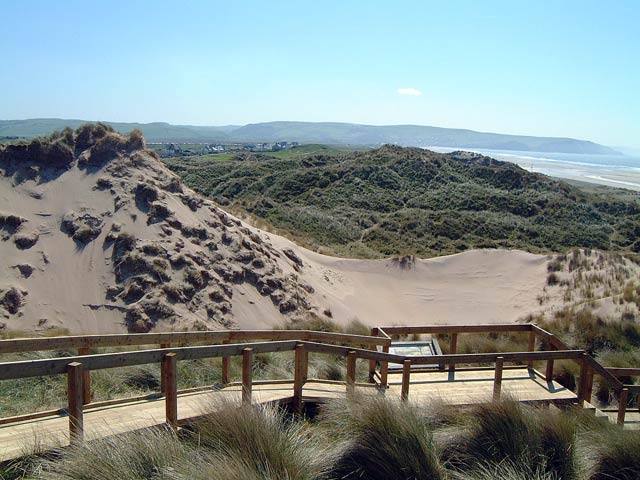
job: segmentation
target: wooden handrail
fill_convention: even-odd
[[[414,326],[388,326],[378,327],[379,332],[381,330],[388,335],[434,334],[459,333],[491,333],[514,332],[522,332],[531,331],[533,324],[525,323],[527,324],[479,324],[457,325],[436,325]]]
[[[298,343],[304,344],[309,352],[332,353],[346,357],[350,351],[356,352],[357,358],[377,360],[383,362],[401,364],[409,357],[374,351],[313,342],[276,341],[273,342],[201,346],[146,350],[48,359],[8,362],[0,363],[0,380],[53,375],[66,373],[67,365],[72,362],[82,363],[85,369],[94,370],[140,365],[160,362],[165,354],[173,351],[176,355],[176,360],[190,360],[241,355],[244,348],[252,348],[255,353],[281,352],[294,350]],[[565,350],[559,351],[489,353],[471,354],[454,354],[410,357],[413,365],[455,364],[466,363],[470,364],[491,363],[499,356],[504,357],[505,362],[543,361],[549,359],[577,359],[582,356],[583,350]]]
[[[610,367],[605,367],[606,370],[612,375],[616,377],[627,376],[640,376],[640,368],[630,368]]]
[[[622,382],[617,378],[606,368],[597,362],[594,358],[587,354],[587,360],[589,365],[593,370],[594,372],[599,374],[616,392],[619,392],[624,386]]]
[[[347,375],[344,384],[348,393],[354,392],[356,384],[356,360],[369,360],[371,381],[379,378],[381,387],[387,386],[388,363],[403,365],[401,399],[408,400],[411,366],[448,365],[452,372],[458,364],[495,364],[494,400],[500,400],[502,373],[506,363],[526,364],[530,366],[539,361],[547,361],[547,377],[555,360],[575,360],[581,365],[578,393],[578,403],[590,400],[593,374],[601,375],[605,381],[624,397],[640,391],[640,385],[627,386],[620,382],[616,375],[640,375],[640,369],[607,369],[582,350],[571,349],[556,337],[533,324],[485,325],[395,327],[385,327],[372,330],[372,336],[327,333],[304,330],[276,330],[226,331],[66,337],[0,340],[0,353],[19,352],[30,346],[35,350],[78,349],[78,356],[0,363],[0,380],[66,374],[68,378],[68,406],[71,438],[75,441],[83,439],[83,405],[90,395],[87,383],[93,370],[157,363],[161,364],[163,391],[165,397],[167,422],[174,426],[178,424],[176,365],[178,361],[222,357],[228,371],[223,368],[223,380],[229,381],[229,357],[242,356],[242,399],[249,404],[252,397],[253,375],[252,369],[254,355],[260,353],[295,351],[294,408],[297,413],[302,413],[302,387],[307,380],[308,354],[312,352],[341,356],[347,359]],[[455,352],[457,335],[461,333],[522,332],[530,332],[528,347],[530,351],[518,352],[459,354]],[[388,353],[391,342],[390,335],[413,333],[450,333],[452,337],[451,353],[425,356],[406,356]],[[89,347],[159,344],[162,348],[90,355]],[[534,351],[537,336],[546,340],[552,350]],[[216,341],[216,345],[175,346],[186,343]],[[241,340],[267,337],[269,341],[264,342],[232,343]],[[621,401],[617,420],[624,420],[626,402]],[[381,368],[379,374],[374,368],[378,362]],[[344,345],[325,343],[320,341],[340,343]]]
[[[253,348],[255,353],[263,353],[289,351],[293,350],[298,341],[276,341],[274,342],[185,347],[165,349],[144,350],[61,358],[0,363],[0,380],[52,375],[65,373],[67,364],[71,362],[81,362],[86,369],[93,370],[157,363],[161,362],[163,355],[174,351],[177,360],[189,360],[242,355],[243,348]]]
[[[137,334],[121,334],[69,336],[13,339],[0,340],[0,354],[40,351],[85,349],[111,347],[171,344],[215,343],[262,340],[267,341],[293,340],[324,341],[354,345],[387,345],[391,343],[390,338],[307,330],[225,330],[223,331],[188,332],[145,333]]]

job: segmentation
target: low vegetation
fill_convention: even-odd
[[[531,173],[515,165],[478,155],[465,153],[440,154],[420,149],[385,146],[376,150],[343,153],[327,150],[320,153],[302,152],[297,157],[295,148],[287,151],[286,157],[262,154],[238,155],[230,158],[200,157],[165,159],[166,164],[183,178],[188,185],[227,208],[251,217],[258,226],[272,229],[320,251],[341,256],[367,258],[414,254],[423,257],[454,253],[473,248],[495,247],[518,248],[536,252],[561,251],[574,247],[640,252],[640,205],[636,199],[625,200],[581,189],[539,174]]]
[[[455,410],[436,405],[420,408],[383,399],[355,397],[328,404],[315,419],[294,417],[273,406],[245,406],[229,401],[210,406],[206,414],[177,433],[166,427],[145,430],[91,442],[65,449],[47,458],[31,457],[0,468],[4,479],[19,478],[69,480],[85,479],[100,480],[216,479],[329,480],[356,478],[368,480],[478,480],[482,479],[569,480],[637,479],[640,474],[640,431],[625,431],[582,412],[540,409],[508,401]]]
[[[128,153],[145,148],[145,140],[140,130],[133,130],[128,136],[117,133],[111,126],[101,123],[80,125],[75,131],[68,127],[61,131],[56,131],[46,137],[37,137],[29,141],[20,141],[13,144],[0,145],[0,159],[8,165],[12,164],[17,168],[23,168],[30,164],[58,168],[68,168],[75,158],[79,156],[79,164],[85,166],[93,166],[112,158],[120,153]],[[91,147],[91,154],[84,157],[80,154]]]

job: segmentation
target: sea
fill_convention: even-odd
[[[489,150],[470,148],[436,147],[425,147],[436,152],[446,153],[457,150],[464,150],[477,152],[500,160],[512,162],[530,171],[536,172],[555,177],[633,190],[640,191],[640,156],[624,155],[603,155],[541,152],[496,150]]]

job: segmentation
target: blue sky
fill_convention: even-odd
[[[277,120],[338,121],[374,124],[419,124],[508,133],[584,138],[606,144],[640,146],[640,1],[415,1],[233,1],[131,2],[39,1],[2,2],[0,38],[0,119],[51,117],[209,125],[238,124]]]

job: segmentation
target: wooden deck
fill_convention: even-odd
[[[463,405],[491,401],[494,385],[494,369],[467,371],[459,370],[454,373],[439,371],[411,374],[409,401],[413,403],[426,403],[436,401],[454,405]],[[84,427],[86,439],[90,440],[165,423],[165,402],[163,398],[144,400],[96,408],[87,408],[84,413]],[[69,420],[67,416],[57,415],[0,426],[0,461],[11,459],[25,454],[67,445],[69,441]],[[501,394],[523,402],[576,403],[576,394],[553,382],[546,382],[542,375],[526,368],[504,369]],[[242,386],[228,386],[221,390],[208,390],[178,395],[178,419],[182,421],[199,416],[214,408],[217,401],[224,399],[241,399]],[[270,384],[257,384],[253,386],[252,398],[255,403],[265,403],[290,399],[293,394],[293,382]],[[322,401],[346,397],[345,384],[331,384],[308,381],[303,388],[303,400],[308,401]],[[402,375],[389,372],[389,387],[385,392],[373,387],[356,387],[356,392],[371,395],[383,394],[391,398],[400,398]]]

